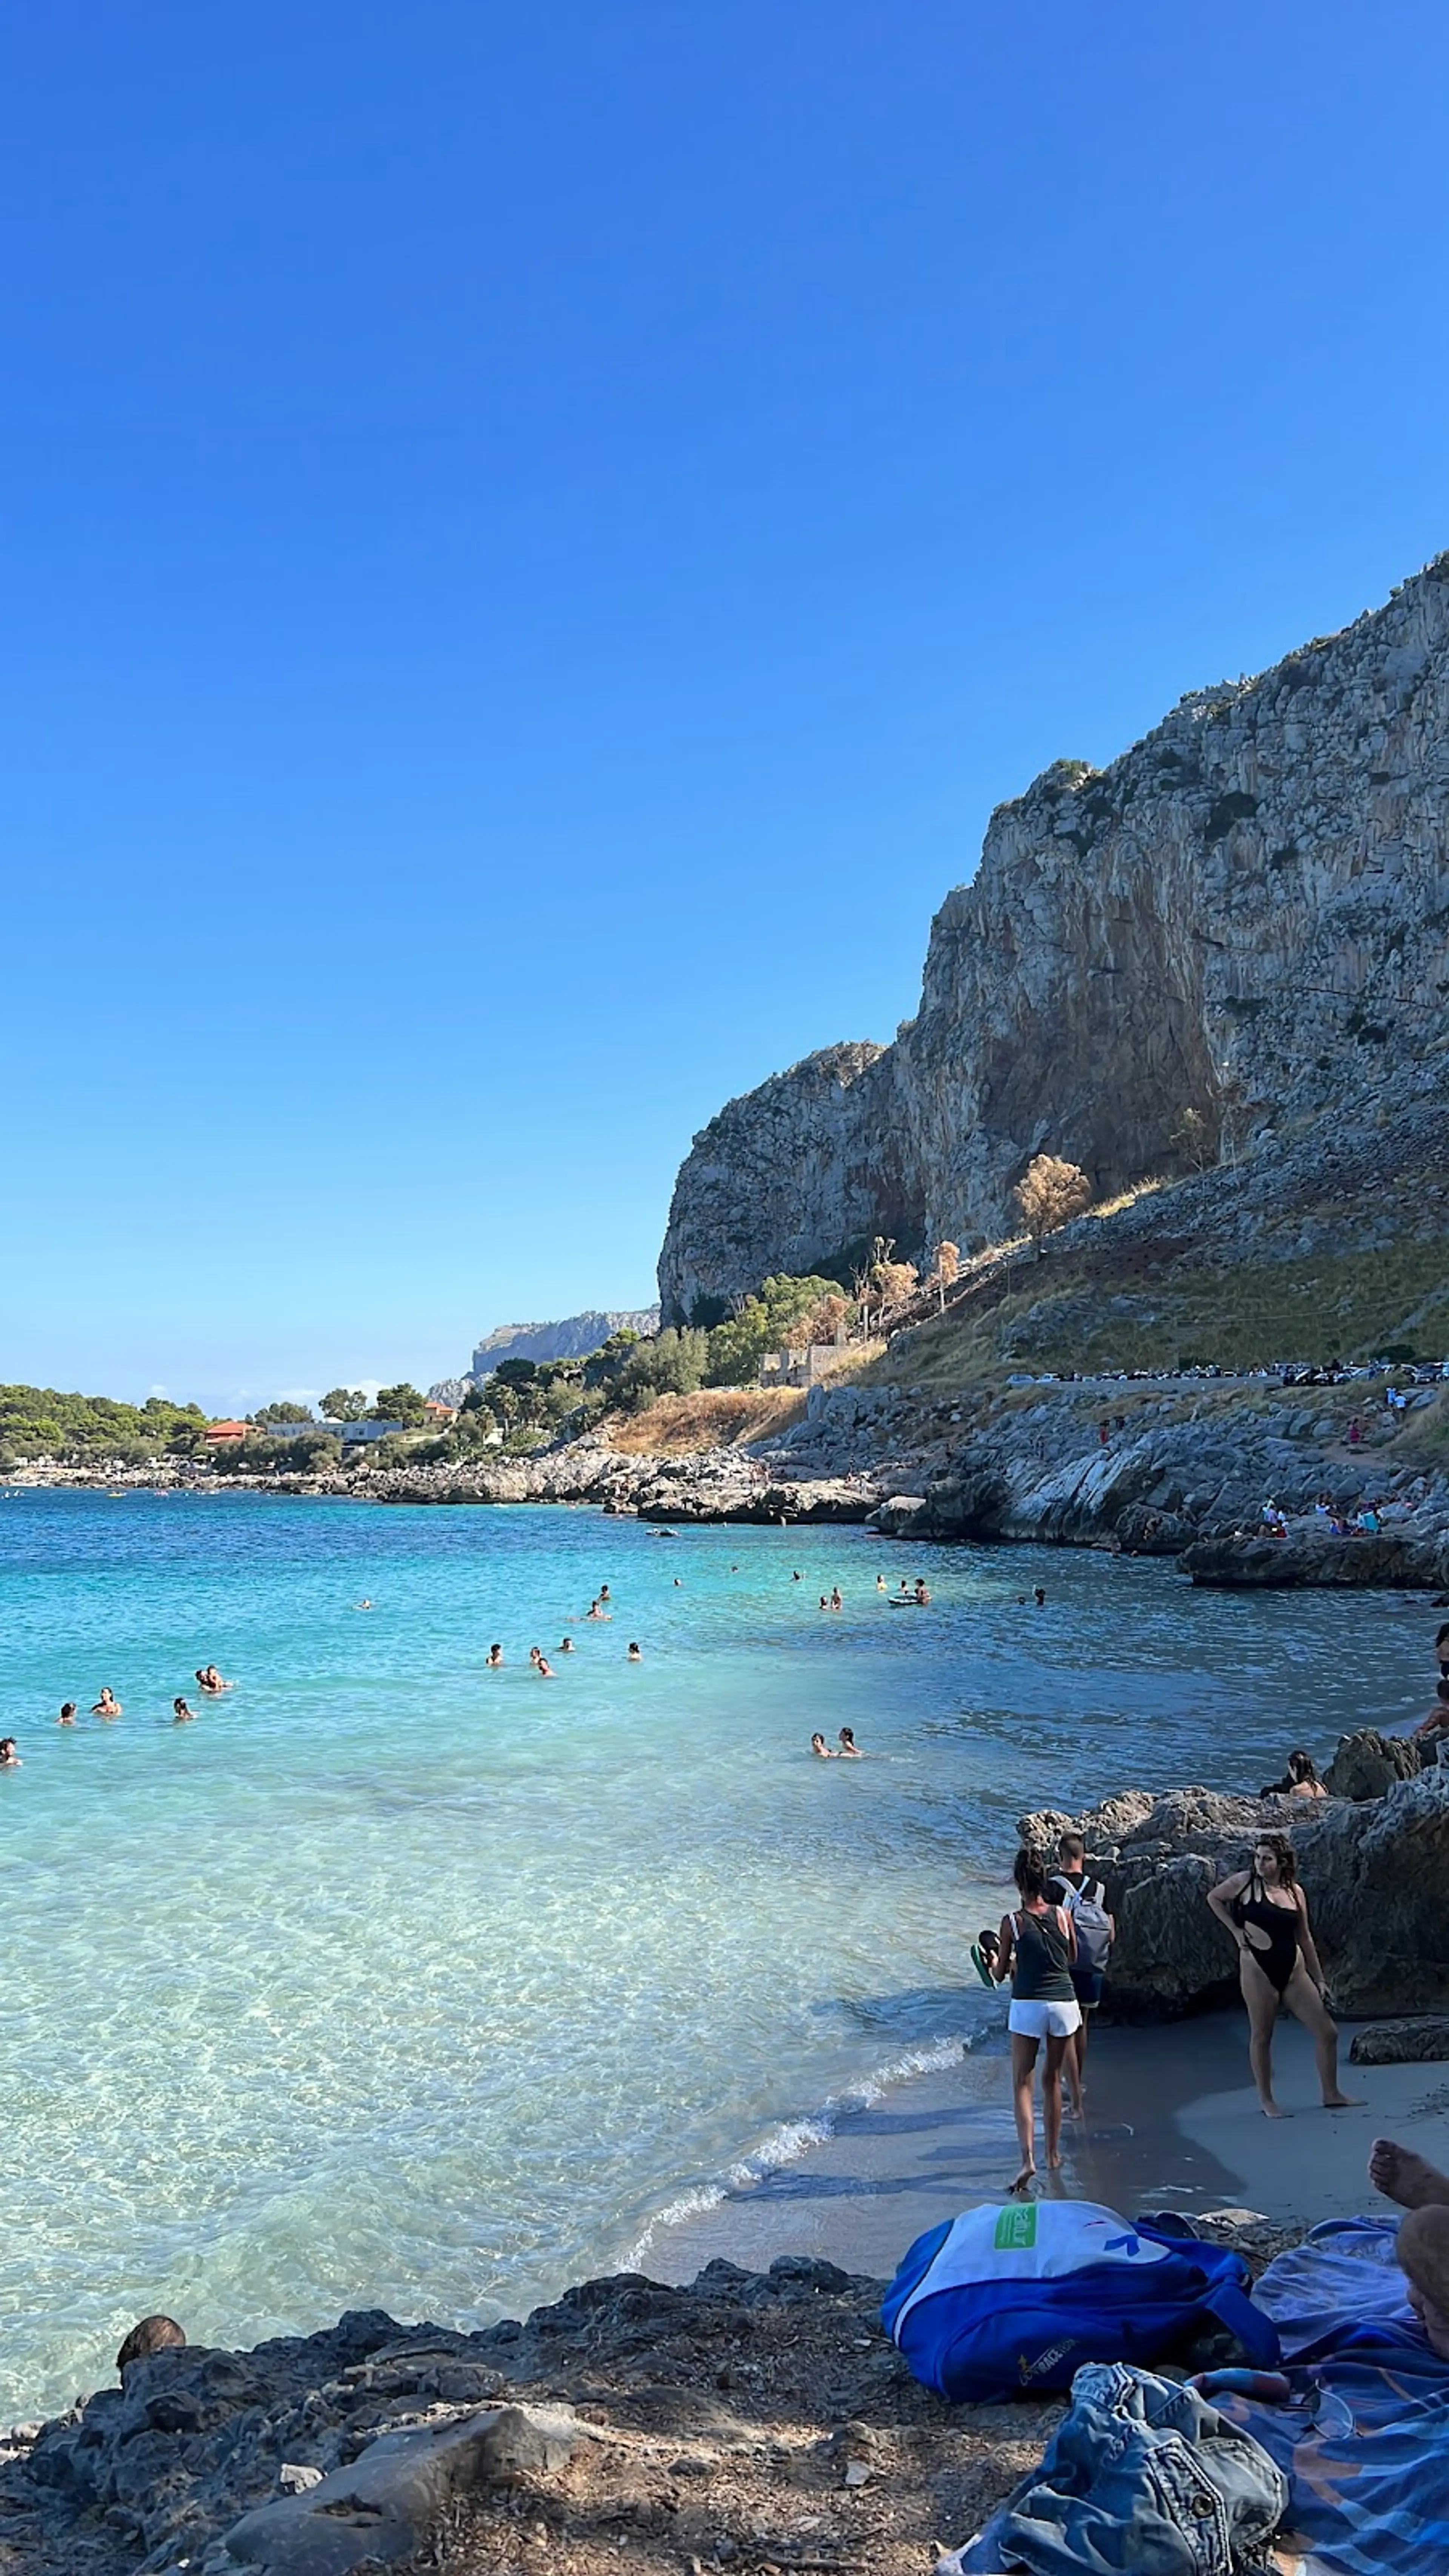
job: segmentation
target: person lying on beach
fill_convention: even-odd
[[[490,1646],[488,1654],[485,1660],[485,1669],[501,1669],[505,1661],[501,1644],[495,1643]]]
[[[834,1750],[828,1746],[822,1733],[817,1732],[812,1735],[810,1749],[815,1756],[825,1759],[838,1758]]]
[[[638,1662],[642,1660],[642,1650],[638,1642],[630,1642],[627,1649],[627,1659],[632,1662]]]
[[[1325,2005],[1325,1978],[1311,1934],[1306,1896],[1297,1881],[1293,1848],[1283,1835],[1263,1835],[1255,1847],[1250,1868],[1232,1874],[1208,1892],[1209,1907],[1232,1935],[1240,1953],[1240,1984],[1250,2023],[1250,2062],[1264,2116],[1273,2119],[1287,2117],[1273,2098],[1272,2037],[1280,2006],[1286,2003],[1312,2037],[1324,2108],[1357,2107],[1339,2088],[1337,2074],[1338,2031]]]
[[[1432,2351],[1449,2360],[1449,2178],[1416,2152],[1379,2138],[1373,2144],[1368,2170],[1371,2184],[1409,2213],[1400,2224],[1396,2246],[1397,2259],[1409,2282],[1410,2300],[1424,2327]]]
[[[1318,1776],[1314,1762],[1306,1750],[1296,1749],[1288,1756],[1284,1777],[1279,1781],[1261,1788],[1260,1797],[1288,1796],[1309,1799],[1324,1799],[1329,1794]]]
[[[8,1736],[0,1739],[0,1768],[10,1769],[23,1767],[16,1748],[16,1739]]]
[[[63,1727],[73,1727],[76,1723],[76,1703],[66,1702],[61,1707],[56,1723]]]
[[[1010,2189],[1013,2195],[1027,2194],[1036,2174],[1034,2088],[1038,2051],[1044,2042],[1043,2117],[1047,2168],[1055,2172],[1061,2165],[1062,2082],[1071,2042],[1082,2020],[1069,1974],[1077,1953],[1070,1912],[1047,1901],[1045,1867],[1039,1854],[1024,1848],[1017,1852],[1013,1873],[1021,1899],[1020,1910],[1002,1917],[997,1955],[989,1963],[997,1984],[1011,1980],[1012,2000],[1007,2021],[1011,2035],[1013,2101],[1022,2165]]]
[[[91,1713],[98,1715],[103,1719],[118,1719],[123,1713],[122,1705],[116,1699],[108,1686],[103,1686],[97,1702],[93,1704]]]
[[[840,1754],[846,1758],[866,1758],[861,1749],[857,1746],[852,1729],[848,1726],[843,1726],[839,1731],[838,1739]]]
[[[194,1722],[196,1713],[190,1709],[184,1697],[178,1697],[173,1700],[173,1719],[176,1724]]]

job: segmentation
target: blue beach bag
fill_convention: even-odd
[[[1133,2224],[1098,2204],[1063,2201],[984,2205],[926,2233],[907,2251],[883,2303],[882,2322],[918,2380],[952,2402],[982,2402],[1068,2388],[1075,2372],[1086,2363],[1150,2364],[1209,2316],[1232,2330],[1255,2368],[1277,2368],[1281,2354],[1276,2326],[1248,2297],[1249,2269],[1240,2255],[1142,2223]]]

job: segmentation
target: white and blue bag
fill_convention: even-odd
[[[949,2400],[977,2402],[1068,2388],[1077,2369],[1089,2362],[1148,2365],[1210,2316],[1234,2332],[1255,2368],[1276,2368],[1280,2357],[1276,2327],[1248,2298],[1249,2269],[1241,2256],[1084,2202],[1046,2201],[981,2206],[921,2236],[905,2255],[884,2302],[881,2320],[917,2379]]]

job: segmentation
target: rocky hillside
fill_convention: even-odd
[[[1389,1070],[1442,1065],[1449,978],[1449,554],[1336,637],[1315,640],[1260,677],[1190,692],[1155,731],[1103,771],[1062,761],[992,816],[975,880],[950,894],[932,926],[920,1010],[890,1048],[831,1047],[728,1106],[697,1138],[678,1178],[658,1275],[665,1319],[683,1320],[699,1298],[730,1297],[774,1270],[821,1268],[878,1230],[911,1247],[948,1236],[968,1248],[1006,1233],[1010,1188],[1033,1153],[1046,1147],[1084,1165],[1101,1194],[1184,1166],[1172,1141],[1188,1108],[1231,1161],[1290,1141],[1373,1095]]]
[[[538,1363],[586,1356],[601,1348],[613,1333],[627,1329],[644,1336],[658,1332],[660,1319],[657,1307],[641,1310],[593,1310],[555,1321],[505,1324],[488,1333],[475,1348],[469,1375],[475,1383],[489,1376],[505,1359],[526,1358]]]

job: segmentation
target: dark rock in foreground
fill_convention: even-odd
[[[1438,1539],[1397,1533],[1336,1538],[1327,1532],[1309,1531],[1281,1540],[1257,1536],[1204,1537],[1185,1548],[1179,1559],[1180,1568],[1199,1586],[1238,1588],[1338,1587],[1428,1589],[1440,1582],[1443,1557]]]
[[[1354,2063],[1370,2065],[1449,2061],[1449,2016],[1425,2014],[1372,2024],[1355,2033],[1349,2053]]]

